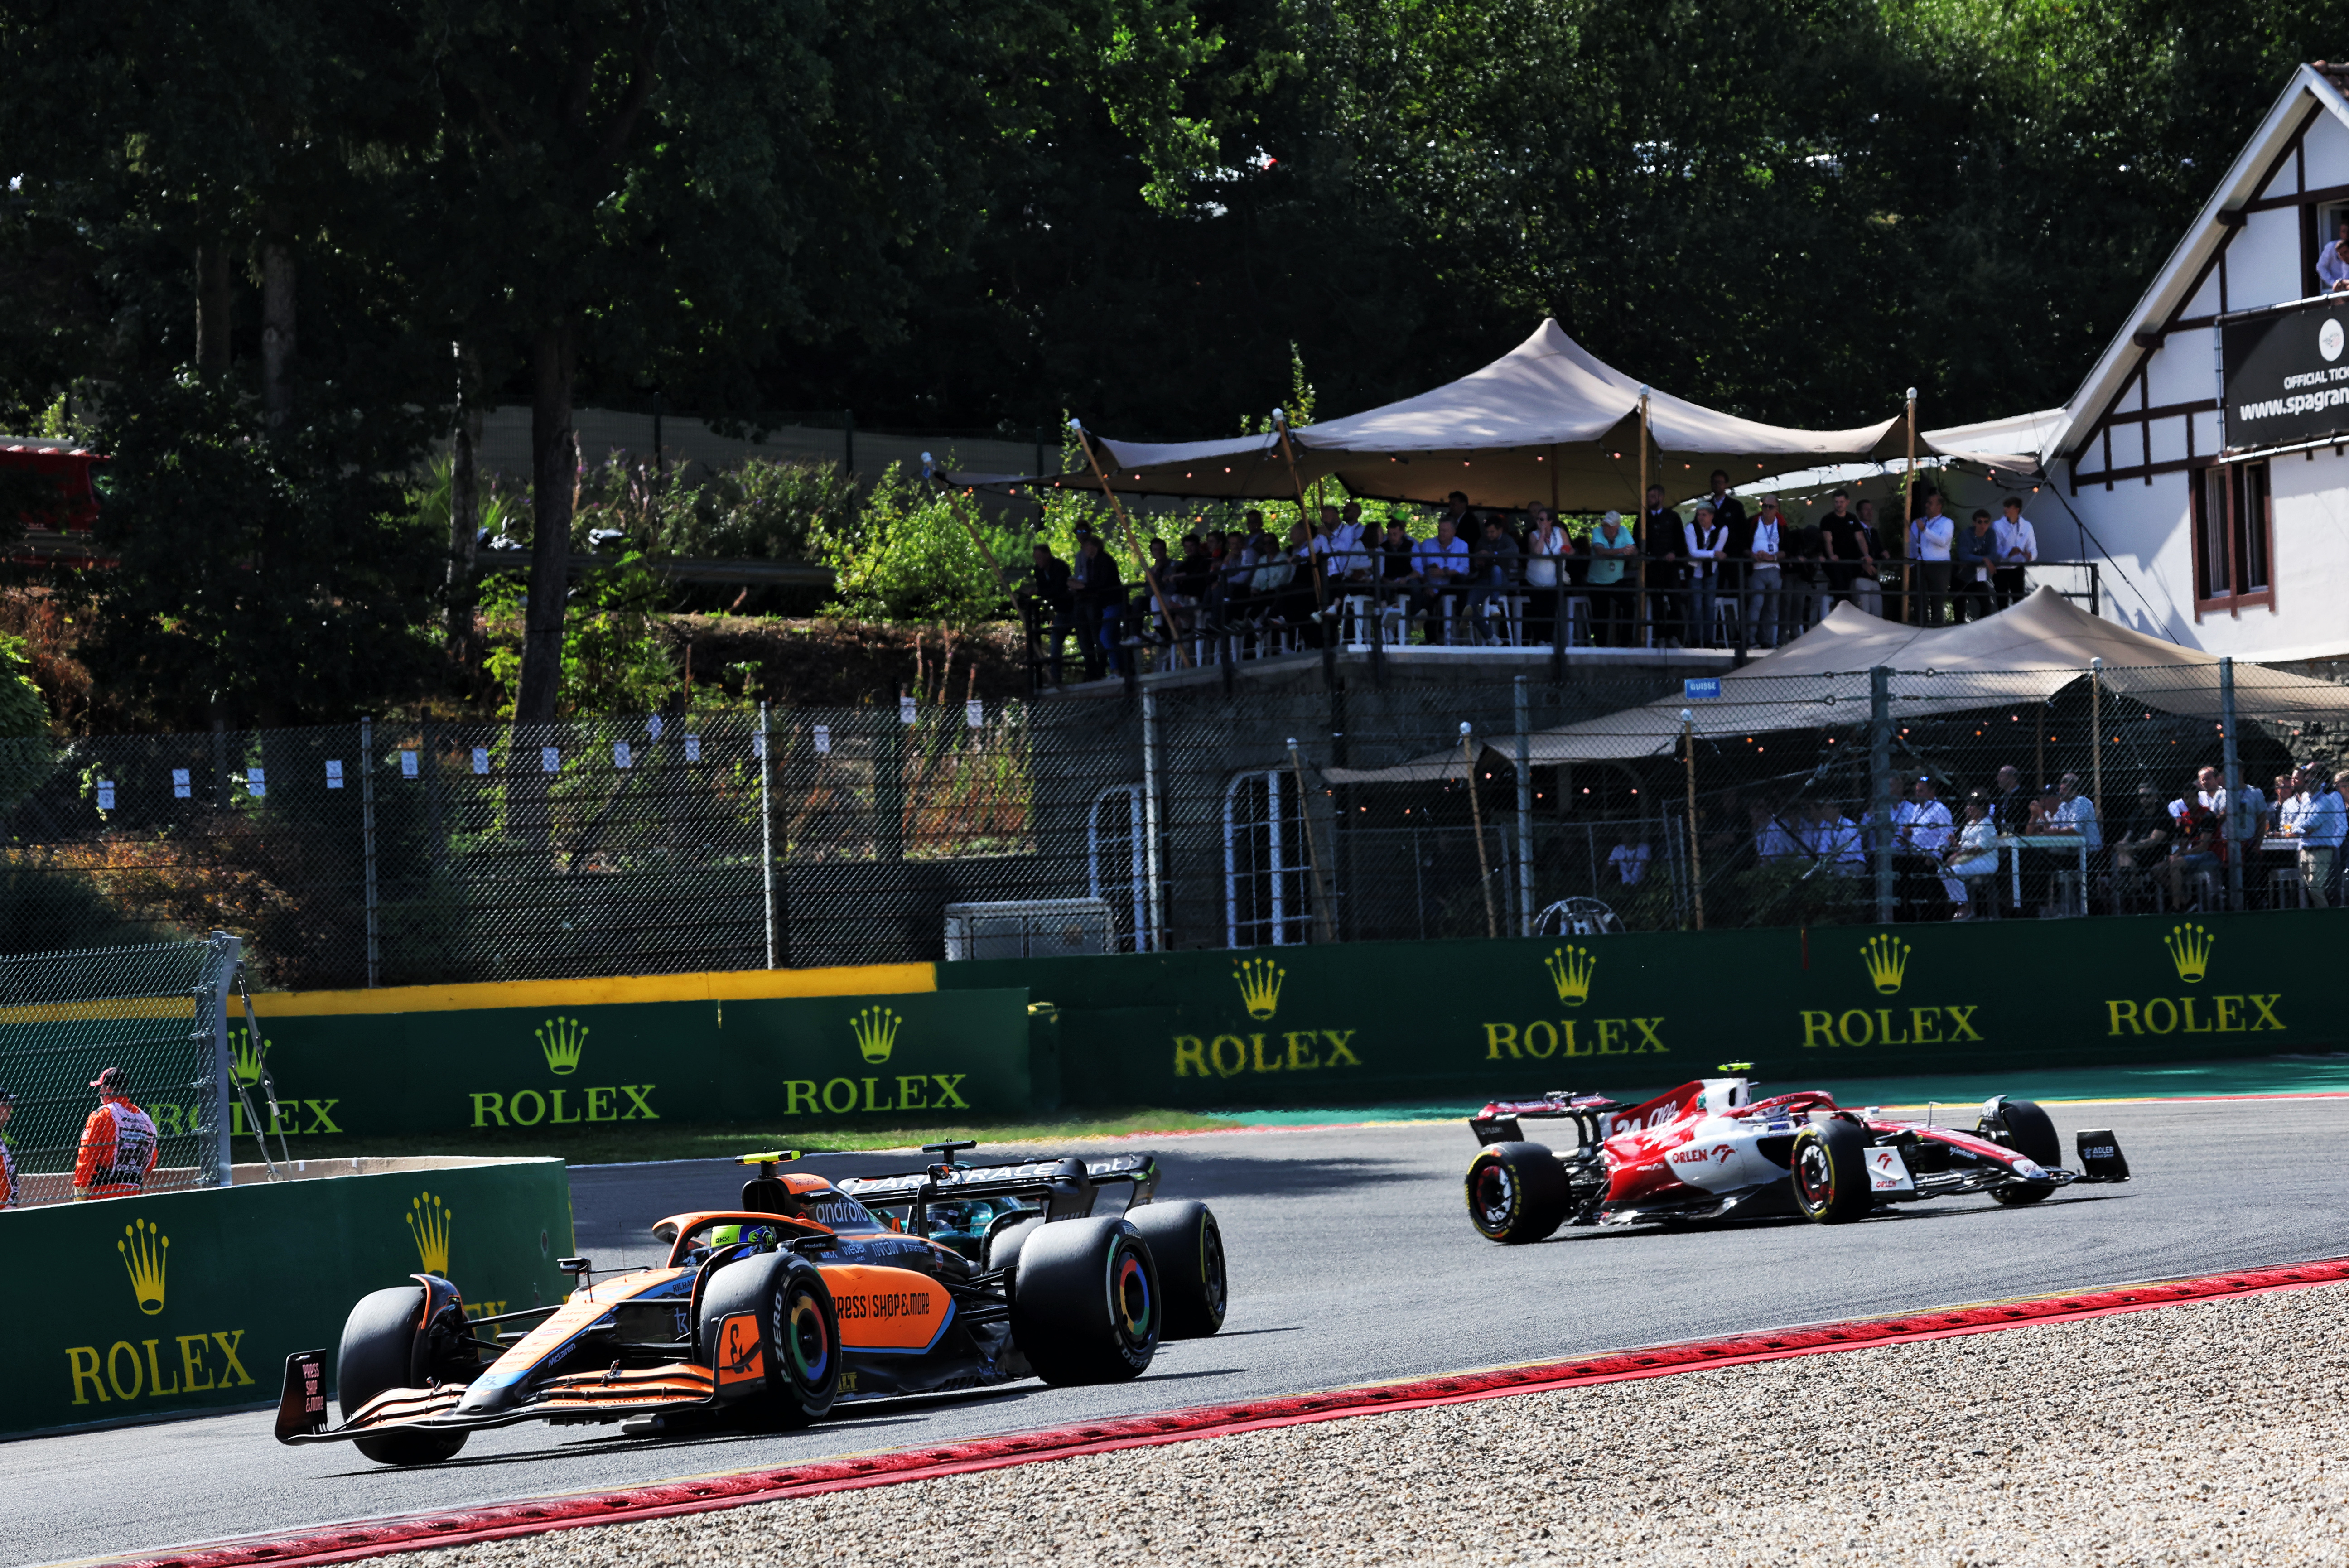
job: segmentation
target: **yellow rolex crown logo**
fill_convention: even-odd
[[[270,1044],[264,1038],[256,1043],[250,1030],[239,1029],[232,1032],[231,1045],[233,1075],[239,1085],[249,1086],[258,1084],[263,1072],[264,1059]]]
[[[2205,978],[2215,939],[2205,928],[2190,922],[2178,925],[2164,940],[2180,981],[2187,983],[2198,983]]]
[[[422,1272],[446,1278],[449,1272],[452,1216],[441,1199],[427,1191],[412,1200],[406,1220],[419,1258]]]
[[[142,1218],[125,1229],[125,1240],[117,1242],[118,1251],[121,1253],[141,1313],[150,1316],[160,1313],[164,1304],[168,1238]]]
[[[1235,977],[1245,1008],[1252,1018],[1265,1020],[1272,1018],[1277,1010],[1286,971],[1268,959],[1241,961],[1236,965]]]
[[[885,1007],[874,1005],[861,1010],[852,1020],[852,1028],[864,1060],[869,1064],[881,1064],[889,1061],[899,1031],[904,1022],[902,1016]]]
[[[1888,934],[1879,934],[1862,945],[1861,953],[1872,983],[1881,994],[1896,994],[1903,983],[1906,964],[1912,950],[1909,943]]]
[[[534,1032],[550,1071],[556,1075],[570,1075],[580,1064],[589,1029],[575,1019],[557,1016],[549,1019]]]
[[[1545,964],[1553,981],[1559,1001],[1568,1005],[1579,1006],[1588,999],[1597,960],[1588,950],[1569,945],[1556,950]]]

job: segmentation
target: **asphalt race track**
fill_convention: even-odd
[[[267,1410],[11,1443],[0,1448],[7,1505],[0,1513],[0,1563],[47,1563],[318,1522],[613,1486],[1074,1421],[1828,1319],[2349,1253],[2349,1099],[2050,1106],[2067,1148],[2078,1126],[2116,1128],[2137,1179],[2121,1188],[2077,1188],[2038,1206],[2008,1211],[1981,1197],[1921,1203],[1849,1227],[1753,1220],[1671,1234],[1652,1229],[1567,1231],[1542,1245],[1507,1250],[1481,1241],[1467,1226],[1458,1179],[1475,1146],[1462,1125],[1212,1134],[1115,1146],[1156,1147],[1168,1172],[1159,1196],[1204,1198],[1216,1208],[1231,1262],[1234,1304],[1221,1337],[1167,1346],[1145,1378],[1112,1387],[1059,1390],[1028,1383],[991,1395],[864,1407],[801,1434],[628,1439],[612,1427],[518,1427],[476,1434],[454,1461],[423,1469],[383,1469],[341,1446],[277,1447]],[[579,1247],[605,1271],[659,1256],[645,1228],[661,1214],[730,1204],[742,1172],[719,1161],[581,1169],[573,1176]],[[844,1175],[907,1166],[904,1156],[836,1156],[811,1167]]]

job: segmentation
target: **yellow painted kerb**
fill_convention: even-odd
[[[516,1008],[533,1009],[657,1002],[750,1000],[934,992],[937,988],[936,964],[926,962],[789,970],[724,971],[688,974],[472,983],[349,991],[254,994],[253,1003],[259,1017],[378,1014]],[[242,1016],[242,1001],[232,996],[227,1006],[231,1016]]]

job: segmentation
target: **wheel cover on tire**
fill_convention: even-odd
[[[1483,1167],[1476,1175],[1475,1205],[1480,1226],[1490,1232],[1506,1229],[1516,1211],[1518,1200],[1517,1185],[1513,1173],[1500,1161],[1493,1160]]]
[[[1146,1341],[1152,1334],[1154,1307],[1146,1266],[1132,1246],[1121,1245],[1113,1257],[1111,1269],[1112,1306],[1120,1332],[1131,1343],[1139,1344]]]
[[[1226,1262],[1217,1227],[1211,1220],[1203,1227],[1202,1261],[1207,1303],[1214,1317],[1219,1324],[1227,1310],[1227,1282]]]
[[[1806,1143],[1797,1155],[1794,1174],[1797,1194],[1806,1207],[1812,1210],[1823,1209],[1832,1202],[1834,1195],[1834,1177],[1831,1158],[1823,1142],[1813,1140]]]
[[[783,1338],[792,1376],[804,1386],[821,1389],[828,1374],[832,1347],[822,1308],[812,1293],[803,1287],[792,1292]]]

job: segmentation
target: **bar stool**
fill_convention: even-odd
[[[2271,871],[2269,882],[2269,907],[2272,909],[2286,908],[2285,898],[2289,894],[2295,901],[2295,907],[2305,909],[2311,907],[2308,886],[2302,871],[2296,867],[2276,868]]]

